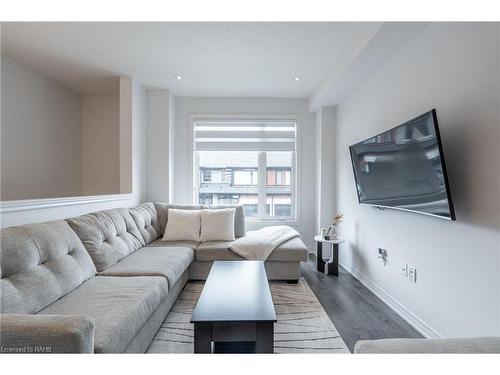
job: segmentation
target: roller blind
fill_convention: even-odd
[[[296,147],[296,127],[297,125],[295,120],[270,120],[248,119],[241,120],[215,119],[194,120],[195,151],[295,151]]]

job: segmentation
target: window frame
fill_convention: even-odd
[[[189,159],[191,168],[190,183],[192,190],[192,202],[197,205],[199,201],[198,186],[199,188],[199,161],[198,154],[195,149],[195,123],[199,121],[214,121],[218,119],[241,121],[257,120],[261,121],[265,120],[274,121],[291,121],[295,123],[295,150],[292,159],[292,168],[290,173],[291,191],[292,216],[280,218],[276,217],[247,217],[246,221],[250,223],[265,224],[269,225],[276,224],[280,224],[299,225],[300,209],[300,176],[301,170],[299,161],[301,160],[301,118],[300,114],[270,115],[237,115],[233,114],[229,115],[213,114],[190,114],[190,126]],[[258,174],[258,212],[266,214],[267,167],[265,164],[265,155],[266,151],[259,151],[258,170],[264,171]]]

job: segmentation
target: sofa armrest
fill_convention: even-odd
[[[94,349],[94,334],[95,324],[93,319],[87,316],[27,314],[0,314],[0,352],[5,353],[93,353]]]
[[[500,337],[478,337],[476,338],[461,338],[439,339],[393,339],[371,340],[362,340],[357,342],[354,349],[354,353],[421,353],[425,354],[438,353],[453,353],[457,354],[466,353],[500,353]]]

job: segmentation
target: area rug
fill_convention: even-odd
[[[303,278],[296,284],[288,284],[284,282],[269,282],[278,322],[275,324],[274,341],[274,353],[349,353],[349,350],[331,321],[305,280]],[[149,353],[193,353],[193,342],[194,328],[190,321],[191,316],[203,287],[204,282],[189,282],[171,309],[147,351]]]

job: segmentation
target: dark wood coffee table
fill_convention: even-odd
[[[194,324],[194,353],[273,353],[273,340],[274,324],[277,320],[263,261],[215,261],[210,272],[190,321]]]

